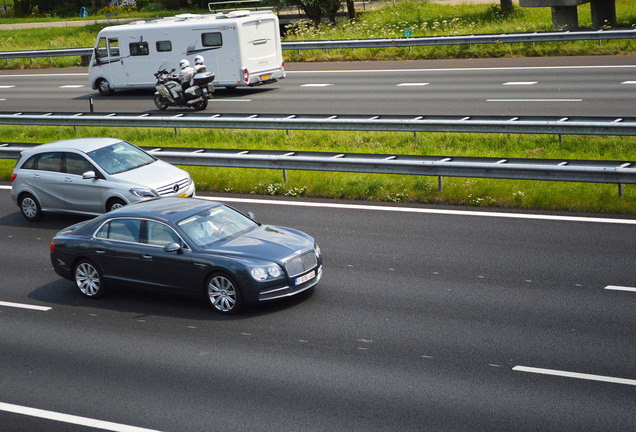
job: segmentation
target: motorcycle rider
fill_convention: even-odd
[[[182,59],[179,64],[181,70],[178,76],[178,78],[181,84],[182,90],[185,91],[192,83],[192,79],[194,75],[194,69],[190,65],[189,61],[186,59]]]
[[[198,74],[199,73],[203,73],[207,71],[207,69],[205,65],[204,64],[204,60],[203,56],[199,55],[196,55],[194,59],[194,65],[195,63],[194,70],[194,75]]]

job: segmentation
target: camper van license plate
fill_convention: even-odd
[[[271,78],[271,75],[269,74],[265,74],[267,75],[261,75],[261,80],[267,80]]]
[[[177,196],[179,197],[187,197],[187,193],[183,193],[179,195]]]

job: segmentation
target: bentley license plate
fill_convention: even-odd
[[[300,277],[295,279],[295,285],[299,285],[308,281],[312,279],[316,276],[316,274],[315,270]]]

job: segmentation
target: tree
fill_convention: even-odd
[[[352,21],[355,20],[356,15],[355,10],[354,0],[346,0],[347,9],[348,19]]]
[[[297,7],[303,10],[307,16],[314,24],[316,26],[320,25],[323,17],[327,17],[331,23],[335,24],[336,20],[336,15],[341,6],[341,0],[273,0],[273,3],[279,6],[290,6]]]
[[[511,12],[513,7],[512,0],[500,0],[501,10],[501,11],[503,14],[507,14]]]

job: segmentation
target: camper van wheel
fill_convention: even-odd
[[[192,105],[195,111],[198,111],[203,110],[207,107],[208,103],[208,101],[207,99],[203,99],[202,101],[195,103]]]
[[[155,98],[154,101],[157,108],[161,110],[165,110],[168,106],[168,103],[166,99],[162,96],[158,94],[154,96],[156,97]]]
[[[107,80],[103,79],[100,79],[97,84],[97,86],[99,93],[103,96],[108,96],[113,94],[114,92]]]

